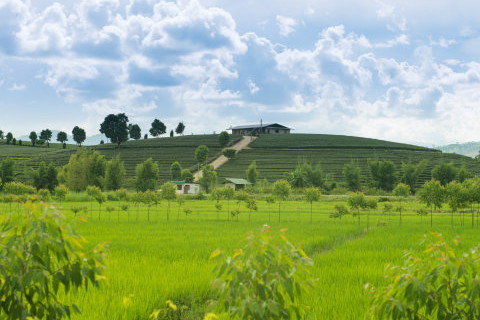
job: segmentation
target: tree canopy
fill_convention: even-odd
[[[166,133],[166,126],[164,123],[157,119],[153,119],[155,120],[151,123],[151,127],[149,131],[152,136],[156,137],[158,136]]]
[[[77,126],[75,126],[72,131],[73,139],[80,147],[83,142],[84,142],[86,138],[86,134],[85,130]]]
[[[134,124],[129,127],[129,132],[130,138],[134,139],[135,140],[139,140],[141,137],[141,129],[138,124]]]
[[[176,128],[175,131],[177,135],[183,135],[184,129],[185,131],[185,126],[183,122],[179,122],[179,123]]]
[[[123,113],[116,114],[118,115],[110,114],[106,117],[105,116],[104,122],[101,123],[99,131],[104,134],[108,138],[110,139],[112,143],[116,143],[119,146],[123,142],[128,141],[128,117]]]

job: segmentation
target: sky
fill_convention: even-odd
[[[146,133],[153,119],[160,119],[172,130],[183,120],[186,134],[217,133],[235,125],[276,122],[293,128],[295,133],[318,133],[351,135],[432,146],[480,140],[480,1],[422,0],[411,1],[389,0],[295,0],[188,0],[170,1],[148,0],[80,0],[74,1],[20,0],[0,0],[0,130],[19,136],[44,129],[71,131],[77,125],[85,129],[88,136],[98,134],[100,124],[107,114],[124,113]]]

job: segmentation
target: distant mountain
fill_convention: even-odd
[[[435,148],[440,150],[444,152],[453,153],[454,153],[467,156],[473,158],[479,154],[480,148],[480,142],[469,142],[465,143],[459,143],[442,146],[436,147]]]
[[[98,135],[88,136],[84,142],[83,145],[95,145],[99,144],[102,139],[106,144],[109,140],[102,134],[96,134]],[[57,135],[60,131],[61,130],[52,130],[52,138],[50,142],[53,143],[57,143],[56,139]],[[67,143],[71,144],[75,144],[75,142],[72,135],[67,133],[67,137],[68,139]],[[28,141],[30,141],[29,137],[26,134],[25,136],[21,136],[17,138],[17,140]],[[40,134],[40,132],[37,132],[38,137]]]

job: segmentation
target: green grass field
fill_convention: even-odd
[[[147,207],[130,205],[129,213],[118,211],[107,212],[106,207],[119,208],[121,202],[106,202],[98,219],[99,207],[95,202],[90,219],[90,202],[67,202],[62,205],[64,212],[74,225],[75,229],[89,240],[91,245],[106,241],[110,243],[106,274],[108,281],[99,289],[90,289],[86,292],[81,291],[66,298],[78,303],[83,313],[72,319],[146,319],[154,309],[163,308],[168,298],[186,309],[181,319],[201,319],[207,302],[211,298],[210,283],[214,278],[212,271],[214,263],[208,259],[211,252],[218,248],[231,252],[233,248],[238,247],[248,231],[260,228],[265,223],[271,224],[273,230],[288,228],[286,235],[293,243],[300,243],[315,263],[311,275],[318,279],[313,295],[307,297],[305,302],[310,305],[315,319],[362,319],[366,313],[369,298],[362,288],[366,282],[382,286],[384,265],[388,262],[400,263],[403,249],[420,250],[419,241],[424,234],[435,230],[451,238],[459,234],[463,239],[465,249],[480,241],[479,226],[472,227],[469,214],[462,227],[459,214],[453,218],[449,213],[434,213],[432,229],[428,217],[420,217],[413,211],[421,206],[413,200],[406,202],[401,227],[398,213],[382,214],[383,205],[379,203],[379,209],[370,215],[370,228],[367,232],[367,215],[362,213],[360,226],[356,217],[349,216],[335,220],[328,217],[334,205],[345,201],[340,197],[324,197],[320,203],[314,203],[313,223],[310,223],[310,205],[301,201],[288,201],[281,204],[281,223],[278,222],[278,202],[269,207],[265,201],[258,201],[259,211],[252,213],[249,223],[248,211],[242,203],[239,220],[227,221],[227,201],[222,201],[223,211],[217,214],[212,200],[186,200],[180,208],[176,202],[171,205],[170,222],[166,220],[167,203],[163,202],[150,208],[150,221],[147,221]],[[75,219],[71,210],[73,206],[86,206],[87,222],[80,222]],[[21,207],[0,204],[0,210],[13,215],[23,211]],[[237,209],[237,203],[231,200],[229,209]],[[190,209],[192,213],[185,216],[184,208]],[[132,303],[124,304],[125,298]],[[389,202],[395,207],[397,203]]]

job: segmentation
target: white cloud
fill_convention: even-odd
[[[298,22],[294,19],[290,17],[280,16],[282,15],[277,15],[276,18],[276,22],[279,29],[279,31],[280,35],[284,36],[288,36],[295,31],[295,27],[297,26]]]
[[[406,19],[398,14],[396,9],[394,5],[389,4],[382,1],[377,1],[378,7],[376,12],[378,18],[388,21],[387,28],[392,31],[398,31],[405,32],[407,29],[407,23]]]
[[[255,83],[254,81],[250,80],[247,81],[247,85],[249,89],[249,90],[252,95],[257,93],[260,89],[259,88]]]
[[[256,33],[245,27],[237,28],[236,13],[211,5],[203,5],[207,0],[164,1],[146,0],[84,0],[72,5],[54,3],[34,8],[29,1],[0,0],[0,70],[7,84],[13,84],[5,89],[30,91],[32,86],[21,72],[10,70],[6,58],[32,62],[36,67],[32,80],[38,75],[58,96],[83,110],[91,124],[91,132],[98,130],[98,118],[113,112],[126,112],[136,119],[146,119],[159,113],[171,122],[182,120],[190,121],[192,132],[208,132],[212,127],[224,129],[228,124],[248,122],[264,116],[315,132],[322,131],[385,138],[413,142],[418,139],[424,142],[455,141],[470,140],[476,127],[474,112],[480,108],[480,97],[475,93],[480,83],[480,65],[477,61],[479,42],[475,31],[479,26],[467,19],[471,26],[453,26],[450,33],[423,33],[411,4],[393,0],[365,4],[344,0],[335,3],[327,1],[291,3],[280,2],[261,4],[270,10],[258,20],[251,19],[249,27],[258,29]],[[299,25],[307,32],[290,37]],[[338,24],[337,14],[348,23],[349,28]],[[418,7],[427,8],[427,1],[420,0]],[[434,23],[440,24],[442,19],[433,17]],[[205,114],[209,114],[209,123],[205,125]],[[210,0],[209,4],[223,4],[218,1]],[[472,58],[467,58],[459,53],[468,53]],[[444,127],[453,128],[439,134]],[[466,38],[459,38],[457,33],[462,33]],[[29,83],[27,87],[16,83]]]
[[[7,89],[10,91],[22,91],[26,89],[26,85],[22,84],[19,85],[15,83]],[[2,83],[3,85],[3,82]]]

